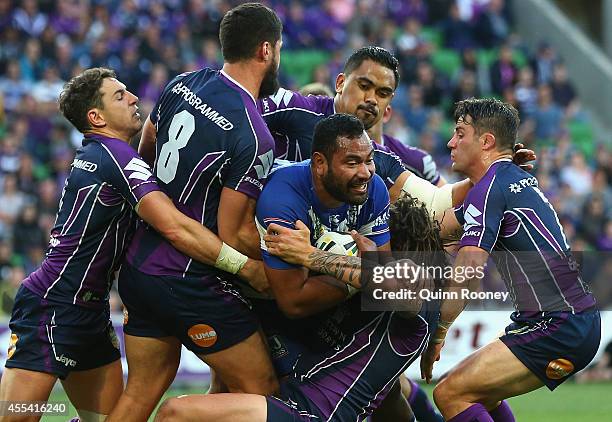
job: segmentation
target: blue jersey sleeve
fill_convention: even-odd
[[[264,263],[271,268],[276,269],[287,269],[300,268],[299,266],[287,263],[279,258],[268,253],[263,237],[266,233],[268,226],[273,223],[289,228],[294,229],[294,224],[298,219],[308,225],[309,221],[307,213],[308,205],[302,196],[289,184],[282,180],[282,176],[272,178],[260,196],[256,208],[256,224],[260,235],[262,255]]]
[[[499,232],[504,216],[504,212],[506,208],[506,201],[502,190],[496,182],[496,178],[494,176],[489,183],[479,183],[471,189],[466,198],[460,211],[462,211],[462,217],[457,220],[462,224],[464,232],[460,241],[460,246],[475,246],[491,252],[498,238]]]

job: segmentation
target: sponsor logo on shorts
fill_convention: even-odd
[[[549,362],[549,363],[546,369],[546,374],[548,378],[553,379],[560,379],[566,377],[571,374],[574,370],[574,364],[566,359],[561,358]]]
[[[77,363],[77,361],[68,357],[63,354],[60,356],[55,356],[56,361],[57,361],[63,364],[67,367],[69,366],[71,367],[75,367]]]
[[[216,343],[217,339],[217,334],[215,330],[210,326],[205,324],[197,324],[188,329],[188,334],[192,341],[197,345],[201,347],[211,347]]]
[[[280,337],[276,335],[268,336],[268,341],[271,355],[273,359],[278,359],[288,355],[288,351],[281,341]]]
[[[7,354],[7,359],[9,359],[12,357],[16,350],[16,344],[18,340],[17,334],[11,333],[10,341]]]

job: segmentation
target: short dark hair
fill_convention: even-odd
[[[223,57],[226,62],[231,63],[252,58],[258,46],[262,43],[267,41],[274,45],[281,38],[282,28],[282,23],[274,11],[267,7],[259,3],[244,3],[232,9],[226,13],[221,22],[219,36]]]
[[[338,149],[338,138],[343,137],[343,138],[354,139],[360,138],[364,132],[364,128],[363,124],[357,117],[348,114],[338,113],[321,120],[315,125],[312,147],[312,153],[317,152],[323,154],[328,161],[331,161],[333,155]]]
[[[112,69],[101,68],[91,68],[86,70],[74,77],[64,85],[63,89],[59,97],[59,107],[61,112],[74,126],[78,130],[83,133],[87,130],[91,128],[87,116],[87,112],[93,108],[103,109],[101,87],[104,79],[109,78],[116,78],[116,74]]]
[[[399,62],[389,51],[384,48],[376,46],[365,46],[353,52],[346,62],[344,67],[343,72],[347,76],[361,65],[365,60],[370,60],[383,66],[393,71],[395,79],[395,89],[399,84],[400,79],[399,70]]]
[[[460,119],[464,120],[468,114],[471,118],[471,124],[479,135],[485,132],[490,132],[494,134],[498,145],[497,149],[500,150],[513,148],[516,141],[520,122],[518,111],[512,105],[493,98],[487,98],[477,99],[472,97],[455,103],[454,119],[456,123]]]

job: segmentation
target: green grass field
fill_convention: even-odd
[[[544,388],[521,397],[510,399],[510,404],[518,422],[593,422],[612,421],[612,383],[578,384],[570,382],[562,385],[553,393]],[[201,392],[203,389],[183,388],[173,388],[166,395],[171,396]],[[71,405],[70,416],[54,417],[44,417],[42,421],[66,421],[77,414]],[[68,401],[62,389],[58,388],[51,396],[52,401]],[[426,390],[431,394],[431,386],[425,386]]]

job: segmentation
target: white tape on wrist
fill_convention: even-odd
[[[248,257],[244,255],[230,246],[225,243],[223,243],[220,251],[215,263],[215,267],[222,270],[232,274],[237,274],[243,267],[247,263]]]

